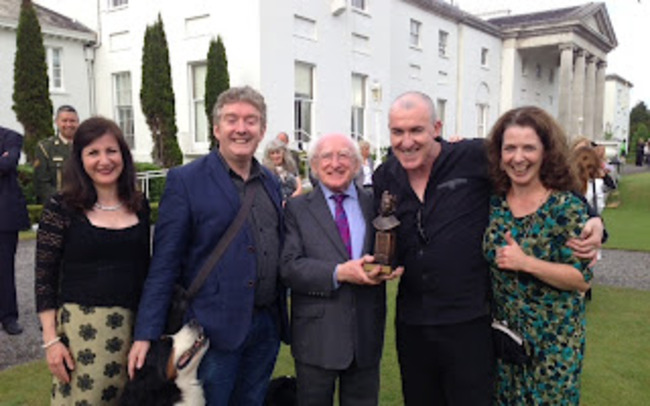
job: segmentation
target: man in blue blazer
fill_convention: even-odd
[[[4,329],[8,334],[15,335],[22,333],[23,329],[18,322],[18,313],[15,280],[15,256],[18,238],[18,231],[29,228],[30,224],[26,207],[26,202],[17,180],[17,168],[22,146],[22,136],[14,131],[0,127],[0,321]]]
[[[244,191],[256,183],[261,186],[256,193],[253,206],[245,222],[191,303],[188,317],[194,318],[203,326],[211,347],[203,358],[199,371],[208,405],[261,405],[277,356],[286,308],[282,304],[286,297],[278,288],[278,265],[283,223],[279,182],[253,156],[266,130],[266,105],[261,94],[249,87],[230,88],[219,96],[213,111],[213,132],[219,144],[218,149],[191,163],[169,171],[156,225],[152,262],[139,308],[134,336],[135,342],[129,355],[129,373],[142,366],[151,341],[159,338],[163,332],[174,284],[177,280],[187,289],[238,212],[242,203]]]

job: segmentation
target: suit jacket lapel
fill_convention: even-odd
[[[349,259],[346,249],[330,211],[324,195],[320,186],[315,186],[308,196],[308,208],[310,212],[317,221],[325,234],[343,257]]]

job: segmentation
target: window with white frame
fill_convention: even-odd
[[[367,6],[367,1],[365,0],[351,0],[351,6],[354,8],[365,11]]]
[[[205,113],[205,86],[207,71],[207,65],[203,63],[191,65],[192,95],[191,93],[192,103],[192,118],[194,134],[194,143],[205,143],[209,142],[209,138],[210,130],[208,120]]]
[[[128,0],[108,0],[109,2],[109,8],[115,8],[124,7],[128,5]]]
[[[410,22],[410,38],[409,42],[411,46],[419,48],[421,47],[421,40],[420,36],[421,30],[421,22],[417,21],[418,20],[411,19]]]
[[[477,137],[481,138],[485,138],[487,134],[488,126],[488,120],[489,106],[486,104],[477,104],[477,120],[478,118],[477,127]]]
[[[295,62],[294,109],[294,136],[300,150],[304,149],[309,142],[313,131],[312,124],[312,113],[314,94],[314,66],[303,62]]]
[[[541,79],[542,77],[542,67],[540,63],[536,64],[536,68],[535,73],[537,79]]]
[[[439,56],[442,57],[447,57],[448,55],[448,43],[449,35],[446,31],[440,30],[439,31],[439,39],[438,43],[439,47]]]
[[[489,50],[486,48],[481,48],[481,52],[480,56],[481,66],[484,67],[488,67],[489,63]]]
[[[549,75],[548,80],[549,78],[549,83],[552,84],[554,83],[554,76],[555,72],[554,68],[550,68],[549,71]]]
[[[48,68],[49,86],[50,90],[55,91],[61,91],[64,89],[63,82],[62,54],[63,53],[62,48],[56,48],[52,47],[47,49],[47,58]]]
[[[130,148],[134,148],[135,143],[134,136],[134,125],[133,114],[131,77],[130,72],[119,72],[113,74],[114,92],[114,111],[115,119],[119,127],[121,128],[127,143]]]
[[[444,139],[445,133],[446,109],[447,99],[437,99],[436,104],[436,114],[438,119],[442,124],[441,135]]]
[[[352,74],[352,95],[351,118],[351,136],[358,141],[364,138],[364,123],[365,115],[366,93],[366,76],[359,74]]]

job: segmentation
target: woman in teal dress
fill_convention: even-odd
[[[579,238],[581,230],[588,219],[587,208],[584,202],[572,192],[578,187],[568,161],[569,151],[562,129],[547,113],[537,107],[523,107],[509,111],[498,120],[491,132],[488,147],[489,166],[495,192],[490,203],[490,221],[484,237],[484,249],[491,271],[493,294],[493,315],[496,320],[505,321],[509,327],[519,332],[532,348],[531,361],[524,365],[514,365],[498,359],[495,395],[495,403],[501,405],[578,405],[580,398],[580,377],[585,344],[585,311],[584,292],[588,289],[592,274],[587,260],[580,260],[565,244],[570,238]]]

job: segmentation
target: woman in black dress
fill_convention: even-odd
[[[44,207],[37,236],[35,288],[37,308],[43,331],[43,344],[49,369],[53,373],[52,405],[97,404],[116,404],[127,378],[126,369],[134,318],[149,262],[149,206],[143,195],[135,189],[135,169],[129,149],[119,128],[113,121],[98,116],[87,120],[80,125],[74,137],[71,157],[66,167],[62,192],[52,197]]]

